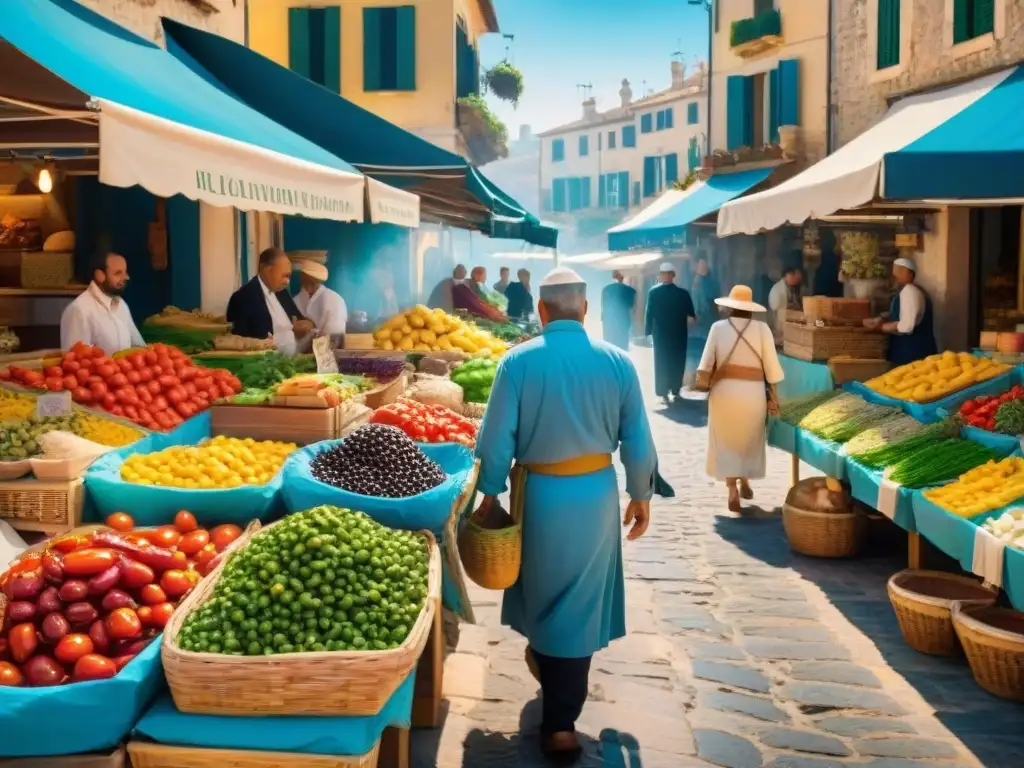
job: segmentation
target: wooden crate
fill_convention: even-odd
[[[361,397],[366,406],[374,410],[385,405],[395,402],[405,391],[407,387],[407,380],[405,374],[401,374],[390,381],[379,384],[378,386],[366,392],[362,393]]]
[[[17,530],[56,534],[68,531],[81,523],[85,492],[83,479],[79,478],[69,481],[42,481],[30,478],[0,482],[0,517]]]
[[[343,336],[341,348],[345,350],[374,350],[375,340],[373,334],[369,333],[347,333]]]
[[[379,740],[370,751],[361,756],[334,756],[298,753],[272,752],[266,751],[217,749],[161,744],[136,739],[128,742],[128,752],[133,768],[377,768],[380,745]]]
[[[872,317],[870,299],[836,298],[821,296],[803,297],[803,313],[808,323],[812,323],[821,320],[828,324],[859,324],[865,319]]]
[[[120,745],[113,750],[101,752],[53,756],[12,758],[0,759],[0,768],[126,768],[126,751],[124,745]]]
[[[841,356],[865,359],[885,359],[889,339],[882,333],[856,327],[824,327],[791,323],[786,323],[784,329],[784,351],[786,355],[806,361],[826,361],[832,357]]]
[[[210,408],[212,434],[241,438],[250,437],[257,440],[275,440],[306,445],[324,440],[335,439],[340,435],[341,423],[341,407],[326,409],[261,406],[216,405]]]
[[[863,382],[882,375],[890,369],[890,363],[883,359],[858,359],[846,357],[834,357],[827,362],[836,387],[851,382]]]

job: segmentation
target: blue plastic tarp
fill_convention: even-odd
[[[810,362],[797,359],[780,353],[779,358],[784,374],[784,379],[776,385],[778,396],[781,400],[785,400],[821,392],[831,391],[834,387],[834,380],[827,364],[818,362]]]
[[[221,749],[248,750],[338,756],[359,756],[369,752],[380,738],[385,728],[391,726],[406,728],[410,727],[415,675],[411,673],[376,715],[343,717],[291,717],[281,716],[235,717],[185,714],[177,710],[169,694],[161,695],[135,726],[135,733],[161,744]]]

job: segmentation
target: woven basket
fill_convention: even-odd
[[[128,743],[128,752],[133,768],[377,768],[379,742],[366,754],[359,756],[333,756],[299,753],[217,749],[158,744],[144,741],[134,740]]]
[[[996,696],[1017,701],[1024,701],[1024,613],[1002,608],[957,603],[953,606],[952,615],[953,626],[966,654],[969,665],[976,681],[982,688]]]
[[[0,759],[0,768],[125,768],[127,757],[124,745],[119,745],[111,750],[100,752],[83,753],[67,755],[11,758]]]
[[[882,375],[889,371],[890,363],[883,359],[874,360],[870,359],[858,359],[850,357],[837,356],[829,359],[828,366],[836,387],[849,382],[863,382]]]
[[[835,356],[842,356],[866,359],[885,359],[889,338],[884,334],[857,327],[824,327],[786,322],[784,329],[784,353],[805,361],[826,361]]]
[[[486,589],[501,590],[509,588],[518,580],[522,556],[522,521],[515,516],[516,511],[512,509],[513,525],[499,529],[490,529],[479,526],[474,513],[470,513],[460,524],[458,539],[458,550],[465,572],[474,583]],[[513,482],[517,482],[520,487],[513,489],[513,493],[521,496],[525,491],[525,473],[513,474]]]
[[[866,529],[866,520],[862,514],[855,512],[819,512],[802,509],[786,502],[783,506],[783,522],[789,545],[794,551],[807,556],[827,558],[841,558],[855,556],[862,546]]]
[[[936,571],[906,569],[893,575],[888,582],[888,593],[905,640],[909,646],[922,653],[949,657],[961,655],[962,650],[950,616],[955,604],[986,606],[994,603],[997,593],[970,577]]]
[[[262,657],[235,656],[185,651],[175,642],[186,618],[210,598],[228,560],[224,560],[210,576],[204,579],[173,614],[163,633],[162,660],[166,677],[176,708],[184,713],[242,716],[287,715],[376,715],[414,668],[427,642],[441,588],[441,560],[436,542],[430,532],[422,532],[428,543],[429,555],[428,592],[423,609],[402,645],[395,649],[383,651],[306,652]],[[255,535],[274,527],[274,522]]]
[[[74,281],[73,253],[55,253],[41,252],[23,252],[21,266],[21,287],[27,289],[37,289],[64,288]]]

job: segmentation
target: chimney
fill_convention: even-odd
[[[632,99],[632,91],[628,79],[622,79],[622,86],[619,92],[622,108],[626,108],[630,106]]]
[[[671,88],[674,90],[681,90],[685,85],[685,63],[678,61],[671,61]]]
[[[597,119],[596,101],[592,96],[583,101],[583,106],[584,118],[588,120]]]
[[[520,126],[519,131],[519,141],[526,143],[532,141],[533,136],[532,133],[532,129],[530,125],[524,125],[526,124]]]

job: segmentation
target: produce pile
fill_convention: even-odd
[[[1007,392],[997,396],[980,396],[964,402],[959,409],[959,420],[965,425],[1011,435],[1020,435],[1024,433],[1024,387],[1016,385]]]
[[[201,569],[213,562],[219,550],[207,532],[199,530],[190,514],[184,511],[176,517],[175,526],[136,532],[100,531],[85,536],[69,535],[52,540],[45,551],[23,555],[0,579],[6,602],[0,638],[0,686],[48,686],[113,677],[159,634],[179,601],[199,582]],[[118,530],[131,531],[132,523],[127,515],[114,515],[108,522]],[[220,531],[220,542],[226,547],[235,531]]]
[[[388,529],[362,513],[324,506],[294,514],[253,537],[224,567],[208,601],[187,617],[176,640],[185,651],[257,656],[307,652],[385,650],[397,648],[405,640],[423,609],[428,592],[428,550],[424,539],[416,534]]]
[[[374,333],[377,349],[426,352],[449,351],[460,351],[470,355],[479,355],[499,357],[507,352],[507,344],[489,333],[439,309],[432,310],[422,305],[418,305],[412,309],[389,319]]]
[[[169,305],[158,314],[146,319],[139,330],[144,338],[149,344],[160,343],[171,345],[189,354],[193,354],[214,348],[216,338],[230,330],[230,325],[223,316],[197,311],[186,311]]]
[[[116,416],[125,418],[151,430],[170,430],[189,418],[207,409],[213,401],[234,395],[242,389],[240,381],[227,370],[198,367],[179,349],[162,344],[153,344],[143,350],[135,350],[117,359],[110,358],[99,348],[77,343],[56,365],[37,371],[11,366],[7,377],[25,386],[52,391],[70,391],[75,402],[90,407],[101,408]]]
[[[926,498],[955,515],[963,517],[971,517],[1009,505],[1024,496],[1024,458],[1010,456],[1000,461],[988,462],[965,473],[955,482],[923,492]]]
[[[56,431],[70,433],[99,444],[111,447],[122,447],[143,438],[143,433],[136,429],[83,412],[77,412],[66,416],[42,417],[31,416],[20,420],[0,423],[0,461],[21,459],[42,456],[45,452],[41,436]]]
[[[142,546],[150,545],[170,551],[175,559],[179,570],[196,571],[201,575],[207,575],[219,562],[219,556],[244,533],[239,526],[232,524],[219,525],[209,530],[201,527],[193,514],[186,510],[180,510],[174,517],[173,524],[152,528],[137,528],[131,516],[123,512],[116,512],[107,517],[105,524],[128,540]],[[152,588],[144,585],[140,588],[147,594],[140,594],[142,605],[154,605],[164,601],[155,599],[161,595]],[[173,573],[168,579],[168,588],[163,594],[175,592],[173,580],[179,578]],[[141,609],[140,617],[145,625],[146,612]]]
[[[357,494],[381,498],[406,498],[423,493],[444,483],[447,477],[443,469],[420,450],[409,436],[396,427],[379,424],[367,424],[354,431],[339,444],[317,455],[311,463],[311,476],[324,483]]]
[[[990,359],[969,354],[947,351],[894,369],[865,383],[867,387],[883,395],[900,400],[922,403],[934,401],[955,393],[968,387],[995,377],[1010,370],[1011,366]]]
[[[812,405],[815,401],[809,400],[807,405],[812,407],[787,407],[785,414],[787,419],[799,417],[795,423],[800,428],[824,438],[841,442],[856,435],[861,428],[865,429],[875,426],[876,422],[897,412],[895,409],[869,404],[857,395],[842,392],[837,395],[826,398],[818,404]]]
[[[478,428],[475,422],[443,406],[437,405],[428,405],[404,398],[399,398],[398,402],[378,408],[371,416],[370,423],[395,426],[416,442],[437,443],[450,442],[471,446],[475,445]]]
[[[784,400],[780,404],[778,418],[784,422],[796,426],[815,409],[835,399],[844,394],[841,390],[830,390],[822,392],[815,392],[810,394]]]
[[[876,425],[863,431],[845,443],[844,450],[848,456],[856,457],[869,452],[903,440],[925,429],[925,425],[908,415],[901,413],[897,413],[886,418]]]
[[[824,439],[840,443],[844,443],[858,435],[862,432],[876,427],[888,419],[901,414],[900,409],[863,402],[861,406],[848,415],[835,422],[825,423],[815,429],[807,428]]]
[[[321,374],[314,373],[297,375],[264,388],[247,388],[231,398],[231,402],[238,405],[259,405],[271,402],[278,397],[314,397],[322,401],[322,407],[332,408],[371,388],[373,383],[363,377],[338,374]]]
[[[472,403],[486,403],[489,399],[494,379],[497,371],[498,363],[493,360],[481,358],[465,362],[453,370],[450,374],[451,381],[459,385],[463,390],[464,401]]]
[[[472,323],[502,340],[510,343],[537,336],[541,332],[537,323],[508,321],[503,323],[483,318],[473,318]]]
[[[10,354],[16,351],[20,345],[20,340],[16,334],[7,326],[0,326],[0,354]]]
[[[1019,549],[1024,549],[1024,508],[1014,508],[1004,512],[998,517],[991,518],[983,522],[981,526],[1007,545]]]
[[[222,334],[215,337],[213,341],[214,350],[222,352],[262,352],[275,350],[275,343],[271,337],[262,339],[240,336],[233,334]]]
[[[365,356],[342,356],[337,358],[339,373],[369,377],[381,382],[391,381],[406,371],[405,359],[400,359]]]
[[[1,387],[0,388],[0,422],[14,421],[28,418],[34,414],[36,409],[36,398],[32,396]]]
[[[245,485],[265,485],[278,472],[289,454],[298,448],[294,443],[262,441],[216,436],[196,446],[174,446],[149,454],[132,454],[121,464],[120,475],[125,482],[147,485],[193,489],[214,489],[235,488]]]
[[[302,374],[316,373],[317,367],[314,356],[310,354],[286,356],[276,352],[268,352],[263,354],[239,356],[218,355],[214,352],[207,352],[193,358],[194,362],[205,367],[226,369],[236,376],[245,389],[262,389],[269,388],[294,376]]]

